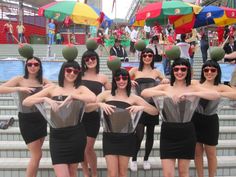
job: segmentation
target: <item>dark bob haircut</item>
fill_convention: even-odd
[[[61,67],[59,74],[58,81],[58,83],[60,87],[64,87],[64,82],[65,76],[64,78],[65,72],[65,68],[72,67],[75,69],[81,70],[79,63],[75,61],[66,61],[68,62],[64,62]],[[77,76],[76,80],[74,82],[74,87],[77,88],[80,86],[81,82],[81,72],[79,72],[79,74]]]
[[[138,70],[141,71],[143,70],[144,64],[142,56],[144,53],[149,53],[153,54],[153,58],[151,63],[150,64],[151,68],[154,69],[154,54],[153,50],[149,48],[145,48],[141,53],[140,57],[140,61]]]
[[[170,82],[171,86],[173,86],[175,81],[175,78],[173,69],[174,67],[179,65],[183,65],[187,67],[187,74],[185,79],[186,83],[186,86],[189,86],[191,83],[191,66],[188,60],[186,59],[180,58],[176,58],[178,59],[175,59],[171,67],[171,77]]]
[[[217,75],[214,80],[214,85],[217,85],[221,83],[221,72],[222,74],[220,66],[216,61],[212,60],[207,60],[203,65],[201,70],[201,74],[200,83],[204,83],[206,79],[204,76],[204,71],[203,71],[205,67],[213,67],[217,69]]]
[[[83,76],[85,71],[86,72],[88,68],[87,67],[85,60],[87,57],[93,57],[95,56],[97,60],[96,73],[99,73],[100,68],[98,67],[100,66],[99,62],[100,64],[99,60],[100,60],[98,55],[95,51],[91,50],[87,50],[87,51],[83,53],[81,63],[82,70],[82,74]]]
[[[128,76],[128,82],[126,88],[127,97],[128,96],[130,96],[131,92],[131,81],[130,76],[128,71],[122,68],[118,70],[113,73],[112,78],[112,88],[111,93],[114,97],[116,93],[117,92],[115,92],[117,88],[117,86],[116,82],[114,78],[117,77],[121,76],[120,75],[124,76]]]
[[[43,76],[42,63],[40,59],[36,57],[31,57],[33,58],[28,58],[25,63],[25,70],[24,68],[25,72],[25,73],[23,77],[26,79],[30,78],[29,77],[29,72],[26,64],[29,62],[29,61],[34,59],[35,60],[39,63],[39,70],[36,76],[36,78],[40,84],[43,84]]]

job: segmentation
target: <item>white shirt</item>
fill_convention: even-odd
[[[175,45],[179,46],[181,53],[180,57],[182,58],[189,59],[190,58],[189,53],[190,44],[189,44],[185,42],[180,42]]]

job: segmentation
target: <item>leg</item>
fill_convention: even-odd
[[[146,140],[145,149],[145,153],[144,160],[148,160],[149,156],[153,146],[154,138],[154,133],[155,125],[148,125],[146,129]]]
[[[175,159],[162,159],[161,162],[162,163],[163,175],[165,177],[174,177],[175,175]]]
[[[208,162],[208,171],[209,175],[207,176],[211,177],[214,177],[216,173],[217,167],[217,163],[216,150],[216,146],[212,146],[206,145],[204,146],[205,148],[205,150]]]
[[[204,153],[203,144],[199,143],[196,143],[195,154],[195,160],[194,158],[197,173],[198,177],[203,177],[204,175],[203,161],[203,157]]]
[[[105,156],[107,167],[107,177],[117,177],[118,173],[118,164],[119,166],[118,160],[118,156],[112,155],[107,155]]]
[[[117,157],[119,158],[118,162],[119,170],[118,168],[119,172],[118,177],[127,177],[127,171],[128,167],[129,157],[125,156],[121,156]]]
[[[69,164],[69,169],[70,177],[77,177],[77,175],[78,163],[72,163],[74,164]]]
[[[97,157],[94,149],[95,139],[96,138],[88,137],[87,138],[87,142],[85,150],[85,159],[83,163],[82,164],[83,172],[85,177],[89,177],[89,173],[88,164],[89,164],[91,170],[92,176],[93,177],[97,177]]]
[[[146,126],[146,138],[145,149],[145,153],[143,167],[145,170],[149,170],[151,167],[150,163],[148,161],[149,156],[153,147],[154,139],[154,131],[155,125],[153,124],[149,124],[151,125]]]
[[[53,165],[54,170],[56,175],[56,177],[72,177],[70,175],[69,166],[66,164],[55,164],[57,165]]]
[[[26,173],[26,177],[35,177],[37,176],[37,172],[40,160],[42,156],[42,148],[41,150],[44,140],[44,138],[40,138],[42,139],[39,139],[30,143],[27,145],[30,152],[31,156],[29,163],[27,167]]]
[[[189,177],[189,170],[190,160],[186,159],[179,159],[178,162],[178,167],[179,177]]]

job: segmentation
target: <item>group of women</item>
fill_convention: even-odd
[[[195,159],[198,177],[203,177],[203,151],[207,153],[209,177],[214,177],[217,167],[216,152],[216,146],[218,142],[219,130],[219,120],[216,112],[220,96],[236,99],[236,93],[234,89],[228,86],[220,84],[221,71],[217,61],[207,60],[203,65],[200,81],[191,82],[192,70],[190,63],[185,59],[179,58],[174,60],[171,69],[170,80],[166,79],[159,71],[154,68],[153,51],[148,48],[141,51],[139,68],[134,68],[129,71],[121,68],[112,72],[112,82],[110,83],[107,76],[99,73],[99,57],[95,51],[88,50],[82,55],[81,66],[75,61],[64,62],[59,72],[58,86],[43,78],[41,61],[36,57],[26,59],[24,76],[18,76],[0,85],[0,93],[19,92],[19,123],[22,136],[29,149],[31,156],[26,173],[26,177],[36,177],[37,171],[42,154],[42,147],[47,131],[46,122],[42,115],[34,105],[44,103],[51,105],[53,111],[57,112],[64,105],[68,105],[72,102],[80,101],[85,104],[85,112],[76,124],[57,128],[50,125],[50,151],[54,170],[57,177],[77,177],[78,163],[82,163],[83,172],[85,177],[97,177],[97,158],[94,149],[94,144],[99,131],[100,123],[100,109],[104,115],[103,124],[108,123],[104,125],[103,140],[103,151],[107,166],[107,177],[126,177],[130,157],[132,157],[133,169],[137,171],[137,156],[144,133],[144,126],[147,130],[144,161],[144,169],[151,169],[148,158],[152,148],[154,139],[154,128],[159,122],[159,111],[162,117],[160,140],[160,155],[164,177],[175,177],[175,162],[178,161],[178,172],[180,177],[188,177],[190,160]],[[114,115],[130,127],[132,121],[127,121],[131,115],[143,111],[136,128],[127,128],[127,131],[116,131],[112,130],[115,126]],[[163,101],[163,108],[159,108],[157,103]],[[133,92],[131,87],[135,87],[135,91]],[[89,166],[91,170],[90,175]]]

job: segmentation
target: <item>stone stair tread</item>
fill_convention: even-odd
[[[27,165],[29,161],[29,158],[0,158],[0,169],[17,169],[26,168]],[[236,161],[234,156],[219,156],[217,157],[218,161],[218,167],[229,167],[236,166]],[[152,167],[152,169],[158,169],[162,168],[161,166],[161,162],[160,158],[154,157],[149,157],[149,162],[151,163]],[[51,158],[42,158],[40,162],[40,164],[39,168],[44,168],[49,169],[47,168],[52,168]],[[98,168],[101,169],[106,169],[105,157],[98,157],[97,160]],[[142,164],[143,157],[138,157],[137,162],[139,167],[141,168]],[[190,166],[192,168],[194,167],[194,163],[192,159],[191,161]],[[204,158],[204,165],[206,168],[206,158]],[[81,168],[80,166],[77,168]]]
[[[10,128],[3,130],[4,129],[0,129],[0,133],[15,133],[20,132],[19,127],[8,127]],[[221,126],[220,128],[220,132],[236,132],[236,126]],[[156,126],[155,128],[155,132],[160,132],[160,126]],[[103,129],[101,126],[99,132],[100,134],[103,130]]]
[[[1,141],[0,146],[0,150],[12,150],[27,149],[27,146],[26,146],[24,141]],[[232,149],[236,147],[236,140],[219,140],[219,142],[217,146],[217,148],[232,148]],[[101,149],[102,147],[102,140],[96,140],[95,143],[95,149]],[[43,149],[49,149],[49,141],[47,140],[45,140],[43,145]],[[159,140],[154,140],[154,143],[153,148],[155,148],[159,149]],[[145,140],[143,140],[141,146],[141,148],[144,148],[145,146]]]

